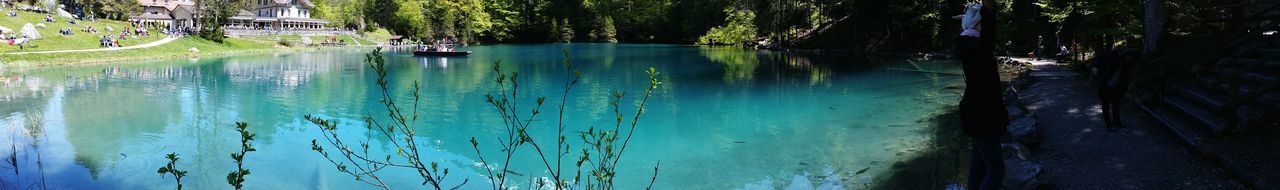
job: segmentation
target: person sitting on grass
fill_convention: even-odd
[[[45,22],[55,22],[55,21],[50,15],[46,15],[46,17],[44,19]]]

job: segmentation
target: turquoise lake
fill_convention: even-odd
[[[883,178],[895,162],[915,156],[917,151],[928,147],[934,126],[924,120],[958,101],[962,77],[905,70],[924,70],[959,73],[959,66],[947,61],[909,61],[901,58],[871,61],[840,55],[799,55],[776,52],[700,46],[608,44],[545,44],[541,45],[497,45],[462,47],[475,53],[465,58],[416,57],[404,51],[386,50],[391,93],[403,96],[409,94],[413,80],[422,83],[423,99],[417,135],[422,144],[421,154],[452,170],[444,184],[456,184],[469,177],[462,189],[486,189],[490,187],[469,140],[476,137],[486,158],[499,156],[496,135],[503,134],[499,112],[484,102],[486,94],[498,92],[491,66],[500,60],[505,70],[520,72],[524,101],[548,95],[548,103],[557,104],[565,80],[562,51],[567,51],[577,68],[584,72],[582,82],[570,92],[565,116],[573,148],[582,147],[575,133],[591,127],[610,127],[615,116],[608,103],[611,92],[627,92],[622,108],[624,114],[633,113],[642,89],[648,84],[645,69],[656,67],[663,82],[653,95],[618,169],[618,189],[644,189],[652,176],[655,163],[661,166],[653,189],[860,189]],[[0,189],[25,189],[42,181],[51,189],[174,189],[174,179],[155,173],[166,162],[164,155],[173,152],[180,154],[179,168],[191,171],[182,182],[187,189],[229,189],[225,177],[235,166],[228,155],[240,148],[233,122],[248,122],[250,131],[258,134],[257,150],[246,155],[245,167],[251,170],[245,189],[372,189],[337,169],[311,148],[311,139],[323,139],[321,131],[302,117],[309,114],[340,121],[344,138],[365,139],[374,133],[364,129],[363,116],[385,117],[373,70],[363,62],[367,47],[350,49],[243,56],[0,71],[0,152],[18,162],[0,164]],[[530,147],[522,147],[513,162],[510,186],[527,190],[532,179],[548,175]],[[380,173],[395,189],[421,189],[422,179],[412,170],[388,169]],[[553,139],[556,121],[553,107],[546,107],[531,129],[536,138]],[[375,156],[396,151],[386,148],[387,138],[371,138]],[[573,170],[573,156],[566,156],[565,170]]]

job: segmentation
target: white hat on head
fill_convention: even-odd
[[[960,34],[963,36],[980,37],[980,33],[977,29],[977,27],[982,18],[981,12],[982,4],[974,3],[964,6],[966,7],[966,11],[964,15],[956,16],[961,17],[962,21],[962,26],[963,32]]]
[[[972,29],[976,28],[977,24],[982,20],[982,16],[980,12],[983,4],[975,3],[966,5],[966,11],[962,19],[962,29]]]

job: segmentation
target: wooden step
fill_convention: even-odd
[[[1165,126],[1186,143],[1194,145],[1199,144],[1205,133],[1201,132],[1202,130],[1195,129],[1194,126],[1186,126],[1188,122],[1183,119],[1184,118],[1171,113],[1165,109],[1159,109],[1159,107],[1151,107],[1144,105],[1140,105],[1140,108]]]
[[[1197,77],[1190,82],[1194,87],[1188,87],[1186,88],[1200,89],[1210,97],[1220,97],[1229,98],[1227,96],[1229,88],[1229,84],[1220,81],[1217,76],[1209,75],[1202,75]],[[1260,97],[1255,103],[1261,106],[1273,106],[1280,103],[1280,90],[1276,90]],[[1239,93],[1243,95],[1251,93],[1254,89],[1258,87],[1259,83],[1253,82],[1246,82],[1241,85]],[[1253,79],[1257,79],[1266,80],[1264,76],[1257,76],[1255,75]],[[1176,88],[1172,90],[1181,90]]]
[[[1219,78],[1233,77],[1235,74],[1243,72],[1240,76],[1239,80],[1240,78],[1245,84],[1243,85],[1254,85],[1259,86],[1275,82],[1277,78],[1276,74],[1268,73],[1253,72],[1252,70],[1245,70],[1233,68],[1219,68]]]
[[[1260,84],[1264,84],[1274,82],[1277,80],[1277,76],[1263,73],[1251,72],[1250,73],[1246,73],[1243,75],[1245,80],[1255,82]]]
[[[1223,125],[1224,122],[1212,114],[1214,112],[1206,110],[1197,109],[1191,104],[1194,104],[1180,96],[1164,96],[1163,99],[1165,107],[1170,111],[1182,116],[1182,120],[1189,121],[1187,124],[1204,130],[1216,136],[1224,133],[1226,129]]]
[[[1241,121],[1240,126],[1250,126],[1256,122],[1261,122],[1258,120],[1267,117],[1274,117],[1276,116],[1264,115],[1277,108],[1275,107],[1243,107],[1240,109],[1239,120],[1237,121]]]
[[[1176,87],[1176,91],[1204,108],[1208,110],[1221,110],[1226,104],[1226,96],[1219,91],[1214,91],[1210,89],[1198,88],[1187,86]]]
[[[1239,69],[1244,68],[1249,68],[1249,70],[1262,72],[1267,71],[1272,71],[1273,74],[1276,71],[1280,71],[1280,62],[1273,60],[1261,61],[1263,60],[1252,58],[1240,58],[1235,60],[1235,62],[1231,62],[1227,61],[1231,58],[1224,58],[1219,61],[1219,63],[1226,63],[1222,65],[1229,68],[1235,68]]]
[[[1273,106],[1280,102],[1280,91],[1273,91],[1260,96],[1255,103],[1261,103],[1256,105],[1260,106]],[[1240,94],[1249,94],[1254,92],[1254,86],[1242,86]]]
[[[1193,78],[1189,83],[1196,86],[1197,88],[1201,88],[1208,91],[1219,92],[1222,94],[1226,94],[1227,86],[1222,83],[1220,78],[1216,75],[1198,75]]]
[[[1257,55],[1261,57],[1265,57],[1276,54],[1280,54],[1280,48],[1275,48],[1269,47],[1267,48],[1258,48],[1254,50],[1255,55]]]

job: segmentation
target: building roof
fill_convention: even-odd
[[[278,20],[285,21],[299,22],[316,23],[328,23],[328,21],[326,20],[320,19],[300,18],[296,18],[284,17],[286,18],[281,18]]]
[[[229,17],[229,19],[236,20],[255,20],[258,16],[254,14],[253,13],[243,9],[241,9],[238,13],[238,14],[231,17]]]
[[[176,8],[180,6],[192,6],[196,4],[192,1],[186,0],[137,0],[139,4],[145,7],[165,7],[166,9],[171,11]],[[188,8],[190,11],[190,7],[185,7]]]
[[[166,7],[168,10],[173,11],[177,9],[177,8],[181,8],[186,10],[190,12],[195,12],[194,5],[194,3],[170,3],[172,4],[167,4]]]
[[[240,9],[236,16],[242,16],[253,17],[257,15],[245,9]]]
[[[315,5],[309,0],[295,0],[300,2],[298,3],[306,7],[314,7]],[[271,0],[277,5],[288,5],[292,0]]]
[[[164,7],[166,3],[164,0],[138,0],[138,3],[143,6],[146,7],[150,6],[151,7]]]
[[[173,20],[171,19],[173,18],[166,14],[144,14],[140,15],[136,15],[131,17],[135,19],[156,20]]]

